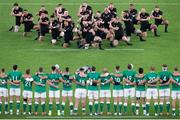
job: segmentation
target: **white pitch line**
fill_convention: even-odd
[[[34,51],[41,52],[70,52],[83,51],[87,51],[89,50],[79,49],[34,49]],[[144,49],[106,49],[103,51],[144,51]],[[96,49],[89,49],[90,51],[93,50],[98,50]]]
[[[155,4],[160,5],[161,5],[164,6],[162,5],[167,6],[165,5],[170,6],[179,6],[180,4],[180,3],[133,3],[136,5],[157,5]],[[41,5],[44,3],[20,3],[20,5]],[[89,3],[87,4],[94,5],[106,5],[109,3],[102,3],[98,2],[100,3],[97,2],[95,3]],[[79,5],[83,3],[61,3],[64,5],[69,5],[70,6],[75,5]],[[123,3],[119,2],[117,3],[115,2],[114,4],[119,6],[120,5],[128,5],[132,2],[127,3]],[[0,5],[13,5],[13,3],[0,3]],[[57,5],[57,3],[46,3],[43,5]]]

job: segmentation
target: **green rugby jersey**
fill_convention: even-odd
[[[175,91],[180,91],[180,86],[176,85],[178,84],[172,83],[172,90]],[[173,79],[178,83],[180,83],[180,75],[173,75]]]
[[[123,76],[122,72],[114,72],[116,73],[112,74],[112,78],[114,82],[114,84],[113,89],[116,90],[122,90],[123,88],[123,82],[122,84],[123,80]]]
[[[94,71],[90,72],[87,74],[89,79],[90,83],[88,86],[88,90],[98,90],[98,84],[96,83],[91,82],[94,80],[99,80],[100,78],[100,73],[96,72],[92,72]]]
[[[24,85],[24,90],[28,91],[32,91],[33,79],[32,77],[26,78],[28,77],[22,77],[23,87]]]
[[[8,77],[0,77],[0,88],[7,88]]]
[[[102,83],[104,83],[109,80],[111,79],[111,75],[108,73],[107,75],[101,74],[100,78],[101,84],[100,88],[102,89],[100,90],[110,90],[110,82],[103,85]]]
[[[139,76],[138,73],[135,77],[135,80],[137,84],[136,90],[139,91],[145,91],[145,83],[141,85],[138,85],[139,82],[140,84],[140,82],[145,80],[145,75]]]
[[[162,81],[163,82],[159,84],[163,84],[169,81],[172,77],[172,73],[168,71],[162,71],[159,73],[159,77]],[[165,89],[170,87],[170,85],[167,85],[163,86],[159,86],[159,89]]]
[[[12,71],[8,73],[8,77],[10,81],[17,81],[21,82],[22,73],[18,71]],[[19,86],[14,85],[10,85],[10,88],[20,88],[20,84]]]
[[[83,76],[81,76],[78,74],[76,74],[75,77],[76,81],[82,83],[82,84],[86,84],[86,82],[88,79],[87,75]],[[84,86],[77,84],[76,83],[76,88],[79,88],[86,89],[86,85]]]
[[[136,72],[132,70],[126,70],[124,71],[123,72],[123,78],[127,79],[132,82],[135,82],[135,78]],[[124,86],[125,90],[127,88],[133,88],[134,86],[135,85],[130,85],[127,83],[126,82]]]
[[[47,78],[42,80],[40,77],[40,76],[44,77],[42,76],[47,76],[47,74],[41,73],[40,74],[33,76],[33,78],[35,82],[43,84],[45,86],[36,85],[35,83],[35,92],[41,93],[42,92],[46,92],[46,84]]]
[[[154,72],[150,72],[145,75],[145,79],[147,82],[147,83],[152,81],[158,78],[158,74]],[[156,86],[146,86],[149,88],[157,88],[157,85],[158,82],[153,82],[155,83],[150,83],[148,84],[156,85]]]
[[[72,81],[71,76],[73,79],[74,75],[73,74],[65,73],[67,74],[63,74],[62,77],[63,80],[67,82],[65,84],[63,81],[63,90],[68,90],[66,91],[72,90]]]
[[[58,88],[52,87],[50,84],[50,90],[54,91],[59,90],[59,85],[60,80],[62,77],[60,74],[56,73],[52,73],[48,75],[48,80],[54,85],[58,87]]]

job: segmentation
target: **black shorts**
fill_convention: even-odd
[[[115,36],[114,39],[117,40],[121,40],[124,35],[124,32],[121,30],[115,32]]]
[[[21,17],[17,16],[15,18],[15,25],[20,26],[21,24]]]
[[[160,25],[164,22],[163,21],[162,19],[157,19],[159,20],[155,19],[155,25],[159,26]]]
[[[41,36],[45,36],[46,33],[49,33],[49,28],[46,26],[40,26],[40,34]]]
[[[104,24],[104,28],[109,29],[109,23],[105,22]]]
[[[53,39],[57,39],[58,38],[60,33],[59,30],[60,29],[53,29],[51,30],[52,34],[51,32],[52,38]]]
[[[94,39],[94,37],[92,33],[91,32],[87,32],[86,34],[85,41],[86,39],[86,43],[90,44]]]
[[[64,37],[64,41],[65,43],[69,43],[71,39],[72,41],[73,39],[73,32],[65,32]]]
[[[31,28],[32,30],[35,24],[33,23],[24,23],[24,32],[30,32],[31,30]]]
[[[135,18],[132,19],[133,24],[137,25],[138,24],[138,20]]]
[[[106,39],[106,33],[104,32],[97,32],[96,35],[97,36],[101,38],[102,39]]]
[[[150,26],[151,28],[151,24],[149,23],[142,23],[140,29],[142,32],[146,32],[147,30],[151,30]]]
[[[134,27],[130,27],[126,26],[125,31],[127,36],[131,36],[131,34],[135,32],[135,28]]]

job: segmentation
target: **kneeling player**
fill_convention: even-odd
[[[33,79],[31,75],[30,74],[30,69],[27,69],[26,72],[22,77],[23,84],[24,88],[23,95],[23,113],[25,116],[26,112],[26,108],[28,102],[28,107],[29,115],[31,115],[32,111],[32,89]]]
[[[63,72],[62,77],[63,86],[62,95],[62,105],[61,103],[62,107],[62,115],[64,115],[65,105],[67,98],[69,102],[70,111],[70,115],[73,115],[73,100],[72,96],[73,97],[72,82],[74,78],[72,74],[70,72],[68,67],[66,67],[65,70],[65,72]]]
[[[106,101],[107,109],[107,114],[109,115],[111,114],[110,109],[110,103],[111,93],[110,86],[111,80],[111,76],[107,69],[105,68],[104,67],[103,72],[100,77],[101,84],[100,87],[100,111],[102,116],[103,114],[105,101]]]
[[[112,76],[114,86],[113,89],[114,106],[114,112],[115,110],[114,115],[123,115],[122,114],[122,97],[124,96],[123,91],[123,75],[121,71],[120,70],[120,66],[116,66],[115,71],[115,72]],[[117,113],[117,109],[119,108],[119,114]]]
[[[176,109],[176,102],[179,101],[179,104],[180,102],[180,73],[177,67],[174,68],[172,83],[172,100],[173,98],[172,105],[172,115],[175,116],[176,115],[176,111],[175,113]],[[180,115],[180,103],[179,105],[178,109],[179,107],[179,115]]]
[[[2,104],[3,100],[2,100],[4,97],[5,111],[5,115],[8,114],[8,85],[7,87],[8,81],[8,77],[5,72],[5,70],[3,67],[0,72],[0,116],[2,112]]]

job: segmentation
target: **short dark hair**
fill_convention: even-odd
[[[80,68],[80,71],[84,71],[84,68]]]
[[[151,71],[155,71],[155,67],[153,66],[151,66],[150,69]]]
[[[118,65],[116,66],[115,67],[116,70],[120,70],[120,66]]]
[[[132,69],[132,65],[130,64],[128,64],[127,67],[129,70]]]
[[[133,6],[135,5],[131,3],[130,5],[129,3],[129,6]]]
[[[96,71],[96,67],[94,66],[93,65],[91,69],[93,70],[91,71]]]
[[[26,74],[30,74],[30,69],[26,69]]]
[[[2,68],[1,71],[2,72],[4,73],[5,72],[5,68]]]
[[[13,70],[17,70],[18,69],[18,65],[13,65]]]
[[[141,74],[145,71],[144,70],[143,68],[139,68],[138,70],[139,74]]]
[[[56,16],[52,15],[51,14],[50,18],[54,18]]]
[[[54,71],[57,69],[55,68],[57,67],[53,66],[50,68]]]
[[[165,65],[167,64],[163,64],[162,67],[166,67],[165,68],[169,66]]]
[[[65,70],[67,72],[69,72],[69,67],[66,67]]]
[[[178,71],[179,69],[176,65],[174,68],[174,71]]]
[[[43,72],[43,67],[39,67],[39,72]]]
[[[17,2],[16,2],[12,5],[15,6],[19,6]]]

